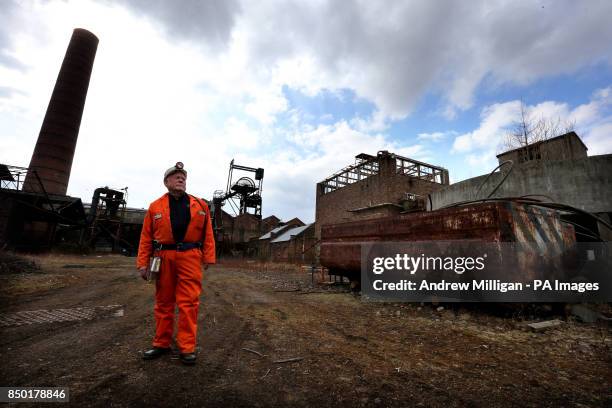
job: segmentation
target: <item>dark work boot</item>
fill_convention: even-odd
[[[183,364],[188,365],[193,365],[197,362],[196,361],[197,358],[195,353],[181,353],[180,356],[180,360]]]
[[[151,360],[160,357],[161,355],[169,353],[171,350],[171,348],[167,348],[153,347],[152,349],[148,350],[143,353],[142,358],[145,360]]]

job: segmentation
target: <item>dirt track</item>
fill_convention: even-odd
[[[531,333],[523,328],[523,322],[462,308],[438,310],[430,306],[364,303],[350,293],[306,288],[311,274],[241,269],[220,264],[206,272],[200,313],[198,365],[188,368],[169,355],[154,361],[142,361],[139,354],[149,346],[153,330],[152,297],[154,288],[136,277],[132,259],[119,256],[47,256],[35,258],[43,270],[25,274],[4,274],[0,276],[0,313],[43,309],[47,310],[123,304],[124,316],[55,323],[42,323],[1,328],[0,349],[2,386],[64,386],[70,389],[70,404],[76,406],[260,406],[555,406],[612,406],[612,332],[607,328],[570,322],[543,333]],[[302,356],[301,362],[277,363],[273,361]],[[263,358],[242,348],[261,352]]]

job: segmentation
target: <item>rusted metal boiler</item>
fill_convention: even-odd
[[[474,203],[427,212],[407,213],[384,218],[322,226],[321,235],[320,263],[329,270],[330,274],[346,276],[352,281],[358,282],[361,274],[362,244],[387,241],[394,242],[466,241],[489,243],[526,243],[542,254],[549,252],[561,253],[571,249],[576,243],[574,227],[563,222],[557,210],[537,206],[532,202],[508,199]],[[524,259],[528,264],[531,259]]]

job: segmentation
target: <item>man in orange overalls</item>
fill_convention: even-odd
[[[215,262],[215,246],[209,208],[204,200],[197,198],[186,193],[186,181],[187,173],[182,163],[178,162],[164,173],[164,184],[169,191],[150,205],[145,217],[141,234],[137,263],[141,276],[145,279],[150,257],[154,255],[161,257],[161,265],[156,284],[156,289],[154,313],[156,326],[153,348],[143,353],[143,358],[147,360],[156,358],[171,351],[175,305],[178,305],[178,329],[176,337],[176,344],[180,353],[180,360],[185,364],[195,364],[196,360],[195,348],[196,344],[197,318],[201,289],[202,271]]]

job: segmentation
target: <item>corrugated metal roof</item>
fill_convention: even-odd
[[[307,225],[293,228],[286,231],[270,242],[273,243],[289,241],[293,235],[294,236],[295,236],[300,234],[310,226],[312,224]]]
[[[275,228],[269,232],[261,236],[259,239],[262,240],[271,238],[272,234],[275,233],[279,232],[284,228],[286,228],[286,225],[284,225]]]

